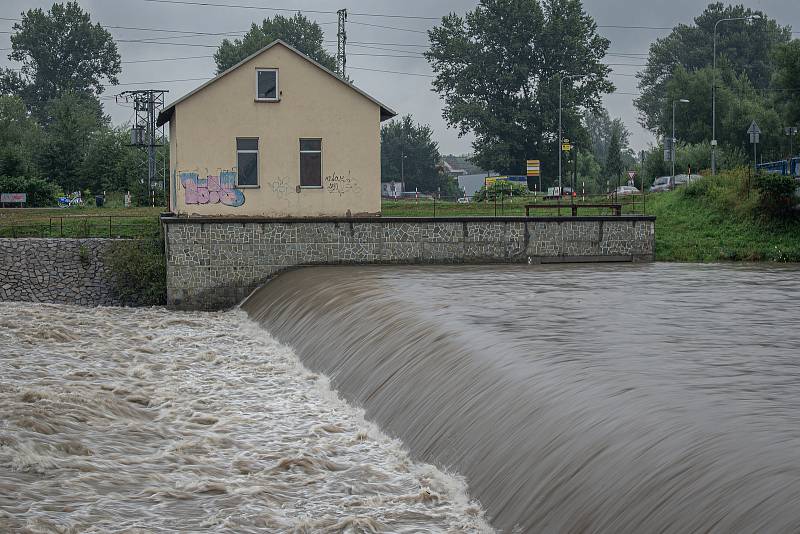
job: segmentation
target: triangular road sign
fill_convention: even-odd
[[[756,120],[753,120],[747,132],[749,134],[756,134],[756,135],[761,133],[761,131],[755,121]]]

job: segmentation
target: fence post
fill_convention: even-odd
[[[112,238],[112,217],[113,216],[109,215],[109,238]]]
[[[436,215],[436,197],[434,194],[433,201],[433,216],[435,219]]]

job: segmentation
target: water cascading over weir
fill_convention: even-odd
[[[750,275],[700,271],[690,276],[705,292],[682,292],[684,274],[679,266],[639,266],[349,267],[316,267],[284,273],[251,295],[241,307],[280,341],[291,346],[309,369],[327,374],[343,397],[359,407],[388,434],[400,438],[416,457],[465,476],[472,496],[481,502],[494,526],[502,532],[795,532],[800,530],[800,451],[795,409],[800,403],[763,370],[767,357],[735,354],[737,343],[747,345],[733,325],[717,324],[712,317],[731,302],[724,290],[714,293],[714,281]],[[643,337],[632,325],[660,310],[673,319]],[[770,361],[791,357],[787,347],[777,346]],[[750,283],[760,277],[756,274],[731,284]]]

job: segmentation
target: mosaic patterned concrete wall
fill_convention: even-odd
[[[354,221],[332,220],[237,220],[164,218],[167,243],[167,269],[168,305],[183,309],[219,309],[233,306],[273,275],[290,267],[303,265],[385,263],[393,264],[498,263],[525,263],[599,261],[652,261],[654,252],[654,217],[587,217],[568,219],[493,218],[489,219],[425,219],[373,218]]]
[[[0,239],[0,301],[18,301],[75,304],[92,306],[105,305],[120,305],[119,300],[115,297],[104,261],[104,254],[113,241],[109,239],[70,239],[62,238],[52,239],[36,238],[28,239],[18,238],[14,239]]]

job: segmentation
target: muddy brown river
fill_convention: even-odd
[[[183,313],[159,309],[84,308],[26,303],[0,303],[0,532],[488,532],[788,532],[800,532],[800,267],[652,264],[555,266],[319,267],[287,272],[254,293],[238,310],[216,313]]]
[[[243,308],[279,340],[290,345],[310,369],[327,374],[346,400],[365,408],[367,417],[404,442],[415,458],[464,475],[471,495],[480,501],[493,525],[504,532],[800,532],[800,271],[799,267],[652,264],[629,265],[385,268],[316,268],[287,273],[254,294]]]

